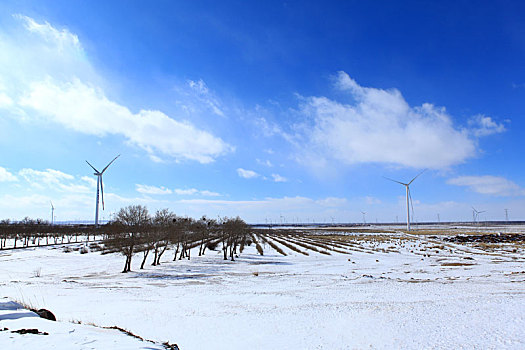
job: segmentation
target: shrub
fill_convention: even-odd
[[[263,255],[263,249],[259,243],[257,243],[256,246],[256,248],[259,254],[262,255]]]
[[[219,242],[220,241],[210,241],[206,243],[206,246],[208,250],[216,250],[217,246]]]

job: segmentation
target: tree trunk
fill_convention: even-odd
[[[149,253],[149,250],[151,249],[148,249],[144,251],[143,255],[143,259],[141,264],[140,269],[143,269],[144,267],[145,262]]]
[[[126,259],[124,268],[122,272],[122,273],[126,273],[128,272],[129,260],[129,255],[126,255]]]
[[[153,261],[152,266],[156,266],[157,264],[158,250],[158,246],[159,245],[155,244],[154,253],[154,257]]]
[[[178,241],[177,246],[174,256],[173,261],[176,261],[178,252],[179,250],[180,243]]]
[[[181,249],[181,253],[179,257],[179,260],[181,260],[181,259],[186,257],[186,245],[187,244],[183,243]]]
[[[166,244],[165,244],[163,249],[159,254],[157,258],[157,263],[155,264],[160,265],[160,259],[161,257],[167,249],[168,247],[168,241],[166,241]]]

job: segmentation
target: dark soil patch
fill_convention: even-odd
[[[484,234],[482,235],[470,235],[466,236],[460,235],[452,237],[447,237],[443,238],[446,242],[465,243],[475,242],[486,243],[500,243],[525,242],[525,234]]]

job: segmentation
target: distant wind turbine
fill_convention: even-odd
[[[386,179],[395,182],[404,186],[405,186],[406,190],[406,195],[407,215],[407,231],[410,231],[410,204],[411,200],[410,189],[409,187],[412,182],[424,172],[426,171],[426,169],[422,171],[409,182],[408,183],[404,183],[399,181],[384,177]]]
[[[475,224],[477,222],[479,218],[479,214],[486,212],[484,211],[479,211],[477,210],[473,207],[472,206],[473,212],[473,219]]]
[[[103,187],[102,176],[106,169],[121,155],[117,155],[112,161],[108,163],[106,167],[100,172],[92,165],[86,160],[87,164],[95,171],[94,175],[97,176],[97,183],[96,204],[95,223],[95,227],[99,228],[98,227],[99,205],[99,190],[100,190],[102,197],[102,206],[104,211],[104,202]]]
[[[366,212],[362,211],[361,212],[363,216],[363,224],[366,225]]]
[[[51,219],[51,225],[54,225],[54,209],[55,209],[53,205],[52,201],[50,201],[52,214],[51,217],[52,221]]]

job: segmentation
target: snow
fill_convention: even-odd
[[[36,348],[47,349],[51,348],[62,349],[165,349],[161,345],[143,341],[128,336],[117,330],[100,328],[66,322],[55,322],[40,318],[36,313],[26,310],[21,304],[11,301],[0,301],[0,343],[4,349],[27,349]],[[20,334],[15,331],[33,329],[38,330],[38,334]]]
[[[52,311],[60,323],[31,317],[0,320],[0,329],[37,328],[51,335],[22,335],[0,331],[0,346],[11,349],[44,344],[45,339],[56,344],[75,344],[74,348],[124,348],[129,349],[154,348],[159,344],[145,343],[116,331],[88,326],[119,326],[147,339],[178,344],[181,349],[304,349],[404,348],[413,349],[476,348],[525,349],[525,270],[523,250],[502,249],[487,253],[474,246],[446,243],[428,238],[392,235],[391,239],[373,241],[365,237],[345,254],[324,255],[309,250],[309,256],[303,256],[274,241],[288,256],[282,256],[265,244],[265,256],[257,255],[254,245],[247,247],[235,262],[223,261],[221,252],[209,251],[201,258],[193,251],[191,260],[171,261],[173,251],[167,251],[160,266],[139,269],[141,256],[137,255],[133,262],[133,273],[121,274],[125,258],[116,254],[65,252],[61,246],[0,251],[0,295]],[[83,326],[70,322],[81,321]]]

